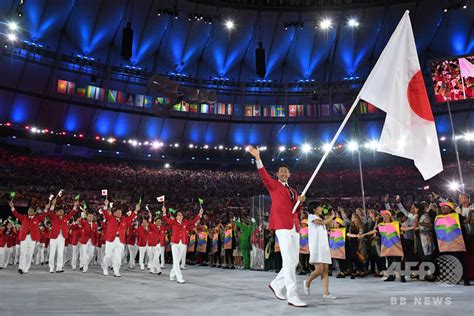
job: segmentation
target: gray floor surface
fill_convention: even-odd
[[[123,278],[106,277],[101,275],[98,267],[94,267],[86,274],[68,269],[62,274],[50,274],[46,266],[32,267],[28,275],[19,275],[12,265],[0,272],[0,315],[123,315],[127,314],[154,315],[336,315],[401,315],[405,314],[428,315],[471,315],[474,311],[474,286],[466,287],[461,285],[443,286],[439,284],[416,281],[383,283],[380,279],[371,277],[355,280],[330,278],[330,291],[338,299],[330,301],[322,299],[321,280],[316,280],[313,284],[310,297],[305,297],[302,292],[303,276],[298,276],[298,290],[301,296],[308,304],[308,308],[296,308],[288,306],[286,302],[276,300],[268,288],[268,283],[277,275],[273,272],[230,270],[190,266],[183,272],[187,284],[177,284],[168,280],[170,268],[169,264],[161,276],[151,275],[146,271],[122,269]]]

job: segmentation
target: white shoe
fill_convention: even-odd
[[[307,304],[301,300],[298,296],[294,296],[296,297],[289,298],[288,301],[288,305],[296,307],[307,307]]]
[[[114,277],[122,277],[121,274],[114,274]]]
[[[103,274],[104,276],[108,276],[109,274],[107,269],[103,269]]]
[[[176,278],[171,278],[170,276],[170,281],[174,282],[175,280],[176,282]]]
[[[186,268],[184,267],[179,268],[182,270],[186,270]]]
[[[184,284],[185,282],[185,280],[180,280],[182,281],[177,281],[178,284]]]
[[[333,300],[337,298],[337,297],[330,294],[326,295],[323,295],[324,300],[325,299],[329,299]]]
[[[270,283],[269,286],[269,287],[277,299],[282,300],[286,300],[286,298],[284,294],[283,294],[281,290],[278,290],[272,287]]]
[[[304,279],[303,286],[303,287],[305,295],[309,296],[310,294],[310,289],[307,285],[306,279],[305,281]]]

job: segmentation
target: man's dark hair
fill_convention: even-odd
[[[308,211],[312,212],[321,205],[321,203],[317,201],[311,201],[308,205],[307,207]]]
[[[279,168],[284,168],[288,169],[289,172],[290,170],[290,169],[288,165],[286,164],[282,164],[278,165],[278,166],[276,170],[277,172],[281,169]]]

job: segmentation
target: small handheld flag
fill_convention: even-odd
[[[74,199],[75,201],[79,201],[80,197],[80,194],[79,194],[75,196]]]
[[[49,197],[49,201],[52,201],[54,199],[54,195],[52,193]]]
[[[142,198],[140,198],[138,203],[140,206],[142,202]]]
[[[165,202],[165,195],[163,195],[158,197],[157,196],[157,200],[160,204],[161,203]]]
[[[198,197],[198,201],[201,206],[203,205],[204,201],[203,199],[199,198]]]
[[[150,211],[148,204],[145,206],[145,207],[147,211]]]
[[[65,190],[61,189],[60,190],[57,195],[59,197],[61,197],[64,191]]]
[[[10,198],[13,199],[16,197],[16,192],[10,192]]]
[[[175,214],[177,211],[172,208],[169,208],[169,212],[173,214]]]
[[[108,196],[108,190],[107,189],[103,189],[102,191],[101,189],[101,195],[104,196]]]
[[[109,206],[110,204],[110,208],[113,208],[113,202],[110,202]]]

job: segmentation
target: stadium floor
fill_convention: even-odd
[[[323,300],[320,280],[314,281],[310,297],[304,297],[302,290],[303,276],[298,276],[298,289],[303,299],[309,304],[308,308],[296,308],[288,306],[286,302],[276,300],[267,286],[276,273],[271,272],[232,270],[189,266],[183,274],[187,283],[181,285],[168,280],[170,264],[167,268],[161,276],[151,275],[146,271],[122,269],[123,278],[105,277],[101,275],[98,267],[93,266],[87,274],[72,270],[68,267],[63,274],[49,274],[46,267],[32,267],[29,274],[21,276],[10,266],[5,270],[0,270],[0,315],[70,315],[74,314],[113,315],[123,314],[210,315],[293,315],[398,315],[408,314],[427,315],[450,315],[472,314],[474,307],[472,300],[474,296],[474,287],[454,286],[444,286],[434,283],[416,281],[383,283],[380,279],[372,277],[354,280],[330,278],[330,292],[338,297],[332,301]],[[406,298],[406,304],[400,304],[400,297]],[[442,304],[436,306],[435,299]]]

